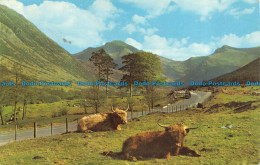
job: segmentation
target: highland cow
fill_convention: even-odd
[[[191,154],[193,156],[200,156],[197,152],[189,148],[184,146],[184,138],[188,133],[191,129],[196,129],[194,128],[188,128],[183,124],[176,124],[169,126],[165,126],[158,124],[161,126],[165,128],[165,130],[163,131],[147,132],[139,133],[128,138],[123,144],[122,152],[119,154],[122,156],[126,159],[133,160],[145,158],[149,158],[153,157],[158,158],[170,158],[171,155],[175,156],[178,155],[187,155]]]
[[[100,131],[104,131],[121,130],[120,125],[121,124],[126,124],[127,122],[127,112],[123,110],[116,109],[115,112],[113,109],[112,112],[96,114],[88,116],[84,116],[84,117],[80,119],[79,124],[78,122],[77,132],[83,132]]]

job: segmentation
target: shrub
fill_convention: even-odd
[[[68,109],[64,107],[60,109],[60,116],[63,116],[68,114]]]

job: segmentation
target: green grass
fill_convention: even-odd
[[[121,131],[86,133],[73,133],[29,140],[8,144],[4,146],[0,146],[0,164],[179,164],[222,164],[255,164],[259,163],[259,127],[260,123],[259,116],[260,108],[250,108],[240,113],[234,113],[237,107],[230,107],[226,106],[222,107],[215,107],[215,109],[224,108],[225,110],[214,113],[207,112],[213,105],[219,102],[228,103],[240,100],[245,102],[250,101],[258,101],[257,97],[253,97],[245,95],[232,95],[219,92],[206,104],[204,109],[192,109],[182,112],[172,114],[156,113],[139,118],[139,120],[134,120],[123,126]],[[185,145],[190,147],[200,153],[201,157],[178,156],[174,156],[169,159],[152,159],[142,160],[134,163],[126,160],[115,159],[110,157],[104,156],[100,153],[107,151],[120,152],[124,141],[128,137],[137,133],[149,130],[164,130],[155,123],[159,120],[165,125],[183,122],[188,126],[199,127],[198,129],[190,131],[185,140]],[[240,128],[225,129],[219,128],[227,124],[231,124]],[[36,156],[41,156],[41,159],[32,159]],[[229,88],[226,90],[234,91]],[[235,90],[239,91],[239,87]]]

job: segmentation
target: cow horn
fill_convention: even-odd
[[[129,109],[129,103],[128,106],[126,110],[125,111],[126,113]]]
[[[158,125],[164,128],[168,128],[170,126],[163,125],[158,122],[162,119],[159,119],[157,122]]]
[[[158,124],[160,123],[157,123],[158,125],[164,128],[168,128],[169,126]]]
[[[199,127],[192,127],[194,128],[190,127],[188,128],[184,128],[187,129],[197,129]]]
[[[114,112],[115,112],[114,108],[112,107],[114,106],[111,106],[111,110]]]
[[[162,125],[158,122],[162,119],[159,119],[157,122],[158,125],[164,128],[165,128],[169,127],[165,125]]]

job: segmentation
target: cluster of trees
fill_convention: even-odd
[[[0,114],[1,124],[4,125],[6,120],[15,121],[18,119],[18,113],[22,120],[26,117],[27,111],[27,105],[37,103],[49,103],[59,101],[63,99],[73,99],[82,93],[74,90],[66,91],[62,88],[57,88],[49,87],[39,88],[35,87],[21,86],[20,81],[27,81],[29,82],[34,80],[24,76],[22,68],[15,65],[10,71],[3,67],[0,67],[0,71],[1,75],[0,82],[10,82],[10,78],[14,83],[15,81],[15,86],[0,86]],[[7,115],[5,118],[4,110],[6,106],[13,106],[13,110],[12,115]]]
[[[122,63],[125,65],[118,69],[123,72],[123,77],[122,75],[121,81],[127,82],[128,86],[120,86],[117,88],[127,88],[129,91],[129,97],[127,102],[130,106],[131,111],[133,108],[134,102],[132,98],[133,94],[134,81],[142,82],[161,81],[165,79],[162,75],[163,70],[161,66],[161,62],[159,58],[155,55],[151,53],[145,52],[137,52],[135,53],[131,53],[127,55],[122,56]],[[113,62],[113,59],[106,53],[104,49],[101,49],[96,52],[93,52],[90,59],[97,68],[97,73],[98,81],[108,82],[110,77],[113,73],[113,69],[118,65]],[[89,100],[89,104],[95,108],[96,112],[98,112],[98,108],[104,103],[104,96],[102,91],[100,91],[99,86],[97,86],[87,92],[86,100]],[[144,94],[146,102],[149,108],[153,108],[156,100],[158,98],[158,94],[155,86],[141,86],[135,87]],[[106,98],[108,95],[108,86],[106,86]]]

